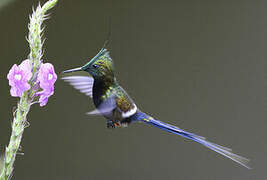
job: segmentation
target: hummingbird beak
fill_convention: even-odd
[[[63,73],[67,73],[79,71],[83,71],[82,67],[78,67],[78,68],[71,69],[69,70],[63,71]]]

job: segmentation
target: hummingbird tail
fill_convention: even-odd
[[[161,129],[167,132],[168,132],[179,135],[183,137],[194,141],[199,143],[212,150],[232,160],[245,167],[249,169],[251,169],[248,165],[249,161],[250,160],[246,158],[235,154],[230,151],[232,151],[230,148],[224,147],[214,143],[210,142],[205,139],[205,137],[199,136],[195,134],[191,133],[172,125],[156,120],[144,113],[141,112],[140,111],[138,120],[139,120],[145,123]]]

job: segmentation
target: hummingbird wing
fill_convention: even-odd
[[[109,116],[113,113],[112,112],[116,107],[116,102],[115,97],[114,95],[110,97],[101,103],[97,108],[97,109],[94,110],[87,113],[89,115],[100,115]]]
[[[62,78],[65,81],[69,83],[76,89],[92,98],[92,92],[94,79],[92,77],[88,76],[67,76]],[[111,113],[116,107],[116,102],[113,94],[111,97],[104,101],[99,105],[97,109],[94,110],[87,113],[89,115],[107,115]]]
[[[92,92],[94,80],[92,77],[86,76],[67,76],[62,78],[63,80],[69,83],[76,89],[83,93],[92,98]]]
[[[104,97],[103,95],[103,100],[101,104],[96,109],[92,111],[87,113],[89,115],[103,115],[111,119],[121,120],[127,118],[131,116],[137,112],[137,107],[133,101],[124,90],[120,87],[116,87],[108,92]]]

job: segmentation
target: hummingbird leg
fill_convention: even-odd
[[[119,121],[117,121],[107,120],[107,128],[115,128],[122,127],[123,126],[121,122]]]
[[[118,127],[122,127],[122,126],[121,122],[117,121],[118,122],[114,122],[115,127],[118,128]]]
[[[114,122],[111,120],[107,120],[107,128],[112,129],[110,128],[115,128]]]

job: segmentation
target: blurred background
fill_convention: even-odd
[[[28,116],[30,127],[25,130],[22,142],[22,150],[26,155],[16,157],[14,180],[37,179],[41,180],[50,179],[64,180],[107,179],[137,180],[150,179],[159,180],[163,179],[234,180],[247,180],[266,179],[267,143],[266,144],[267,90],[266,74],[267,60],[267,1],[251,1],[247,0],[227,1],[214,0],[210,1],[153,1],[93,0],[89,1],[77,0],[59,0],[57,6],[50,12],[51,18],[45,22],[45,48],[44,59],[54,64],[58,77],[55,92],[45,107],[33,106]],[[238,154],[251,159],[252,170],[248,170],[198,144],[140,123],[134,124],[127,128],[108,130],[104,117],[91,117],[84,114],[94,108],[91,99],[78,92],[60,79],[62,71],[85,64],[91,58],[100,50],[107,35],[109,16],[112,20],[110,51],[115,64],[117,77],[122,86],[126,89],[141,109],[149,113],[156,118],[206,137],[211,141],[232,148]],[[37,0],[0,0],[0,52],[1,56],[0,65],[0,110],[0,141],[1,151],[8,142],[11,131],[12,109],[18,100],[10,96],[8,83],[6,76],[13,63],[18,64],[28,56],[29,48],[25,38],[28,32],[27,27],[32,8],[38,5]]]

